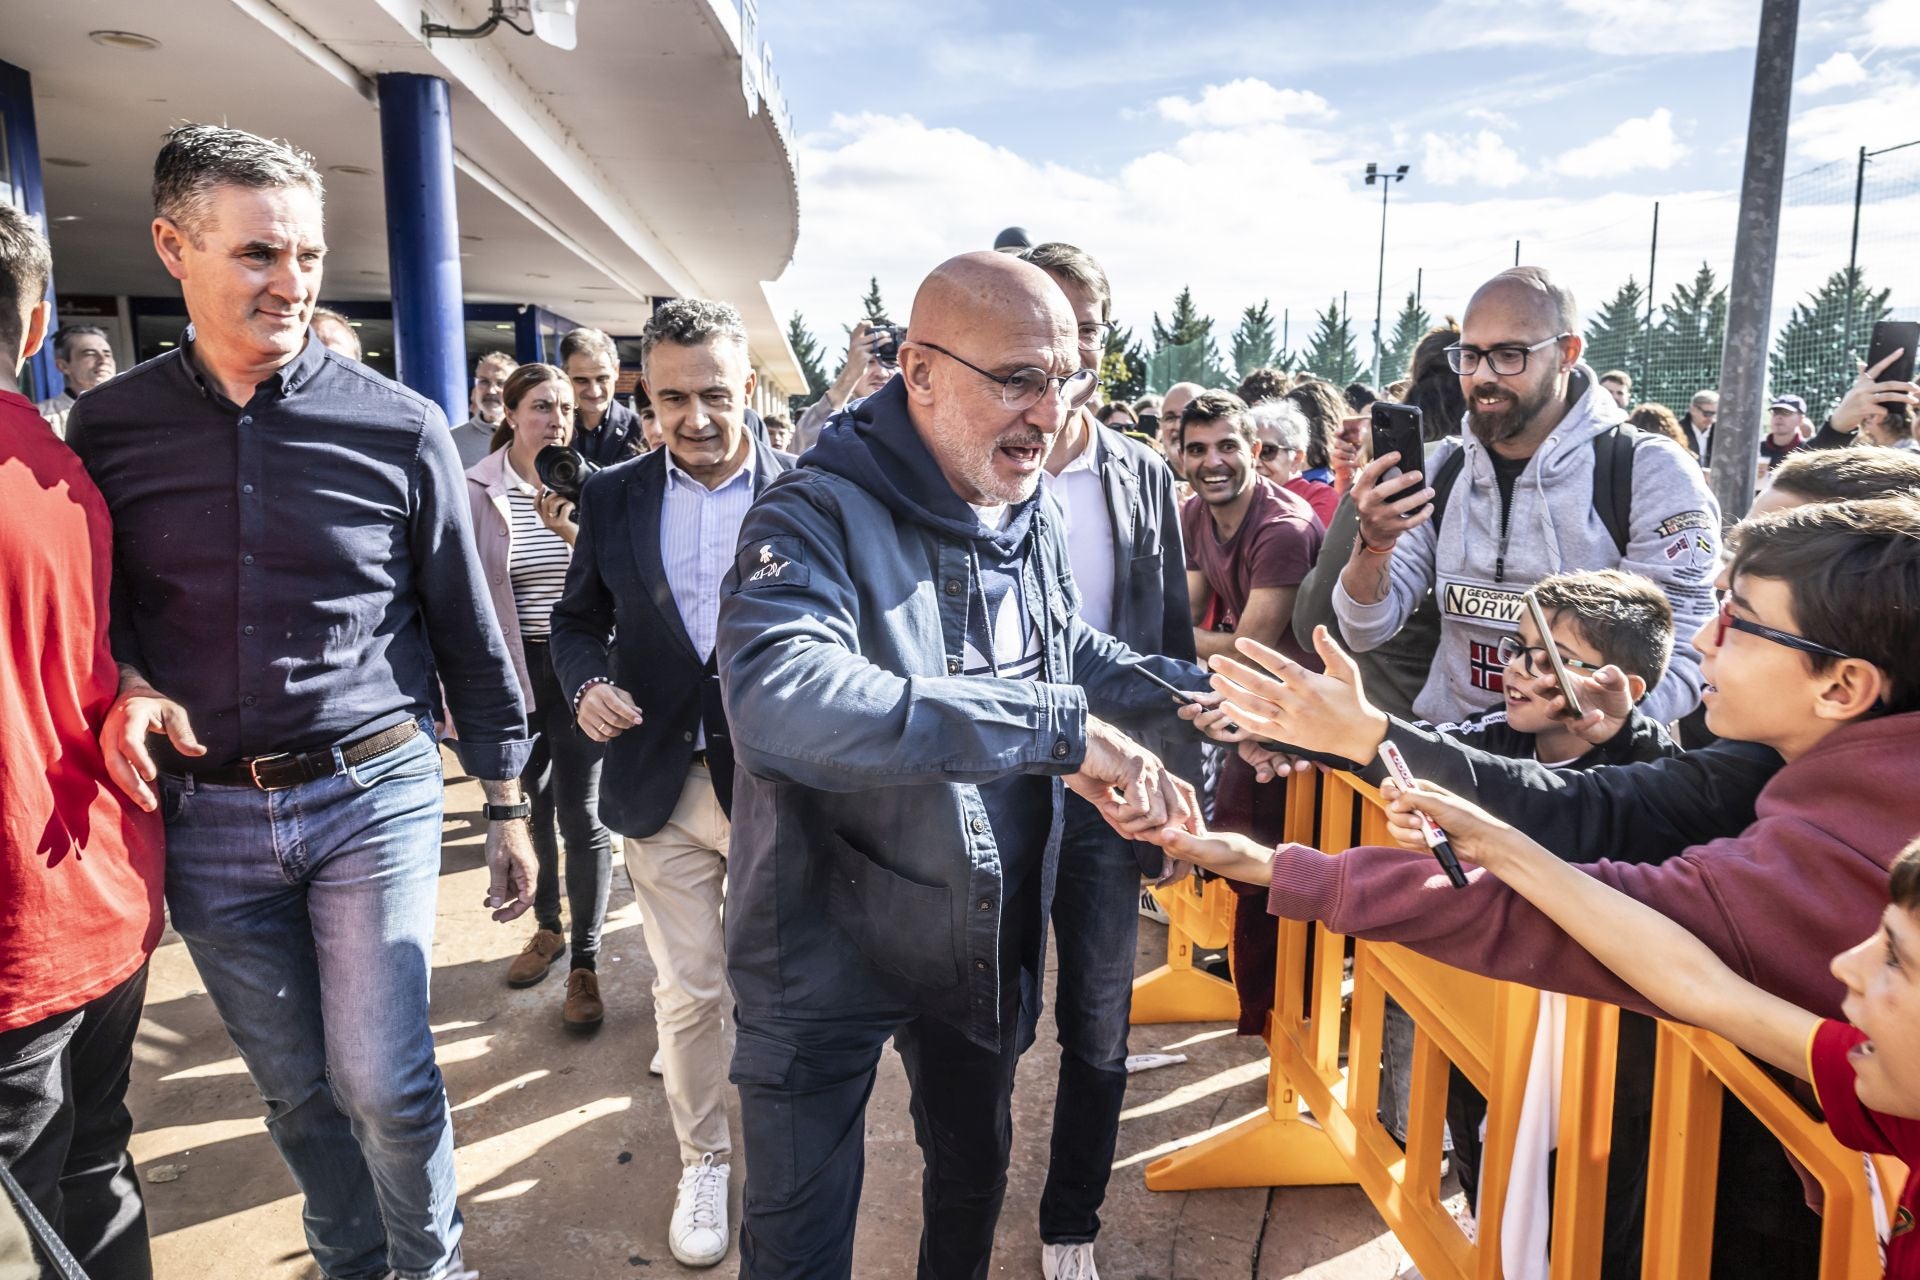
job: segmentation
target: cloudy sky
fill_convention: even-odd
[[[1560,273],[1590,313],[1630,274],[1645,282],[1654,201],[1661,201],[1658,293],[1706,259],[1724,273],[1730,264],[1759,0],[1199,0],[1147,6],[1035,0],[762,0],[759,18],[800,138],[801,235],[795,260],[773,292],[783,311],[800,310],[824,343],[838,344],[871,274],[901,322],[918,279],[946,255],[987,244],[1007,224],[1079,244],[1101,259],[1113,280],[1117,318],[1141,329],[1188,283],[1223,339],[1243,306],[1268,298],[1301,346],[1317,311],[1345,292],[1357,333],[1371,330],[1380,228],[1380,190],[1362,185],[1365,163],[1412,168],[1390,199],[1385,277],[1388,319],[1419,278],[1429,310],[1456,311],[1477,282],[1520,256]],[[1856,152],[1920,139],[1920,1],[1803,0],[1777,306],[1784,307],[1845,262]],[[1861,257],[1879,283],[1920,294],[1920,146],[1876,162],[1871,176],[1907,198],[1868,206]]]

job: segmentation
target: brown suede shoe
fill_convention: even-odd
[[[568,1029],[576,1031],[588,1031],[596,1029],[603,1021],[605,1009],[599,994],[596,971],[576,968],[571,971],[567,983],[567,991],[563,1009],[563,1020]]]
[[[516,988],[530,987],[543,980],[554,960],[567,950],[567,943],[560,933],[550,930],[538,929],[518,956],[512,961],[507,974],[508,986]]]

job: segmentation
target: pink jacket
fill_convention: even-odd
[[[1874,932],[1887,901],[1889,865],[1920,829],[1920,789],[1913,785],[1913,762],[1920,757],[1920,711],[1844,725],[1769,780],[1757,799],[1755,820],[1740,834],[1696,846],[1660,864],[1602,861],[1581,869],[1670,917],[1707,943],[1724,962],[1752,983],[1823,1017],[1838,1017],[1844,989],[1829,969],[1830,958]],[[1402,945],[1471,972],[1658,1013],[1528,902],[1485,871],[1473,869],[1467,889],[1452,889],[1429,854],[1366,846],[1332,857],[1302,846],[1284,845],[1276,856],[1268,907],[1283,918],[1321,920],[1340,933]]]
[[[512,545],[506,459],[507,445],[481,459],[465,473],[476,546],[493,606],[531,718],[535,697],[525,665],[524,644],[520,629],[509,570]]]

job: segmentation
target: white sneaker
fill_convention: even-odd
[[[649,1075],[664,1078],[663,1051],[656,1049],[651,1058],[648,1068]]]
[[[1094,1260],[1094,1245],[1090,1242],[1071,1244],[1043,1244],[1042,1269],[1045,1280],[1100,1280]]]
[[[1139,906],[1139,915],[1162,925],[1170,924],[1169,918],[1149,887],[1143,886],[1140,891]]]
[[[678,1186],[669,1232],[669,1246],[674,1257],[684,1265],[692,1267],[712,1266],[725,1258],[729,1243],[728,1204],[729,1164],[716,1164],[710,1152],[699,1163],[686,1166]]]

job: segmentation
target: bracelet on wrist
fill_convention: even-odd
[[[488,803],[483,806],[484,817],[490,822],[530,818],[531,810],[531,801],[523,800],[512,804],[499,805]]]
[[[1356,543],[1365,553],[1383,557],[1392,555],[1393,548],[1391,544],[1384,548],[1377,548],[1368,542],[1363,535],[1356,535]]]

